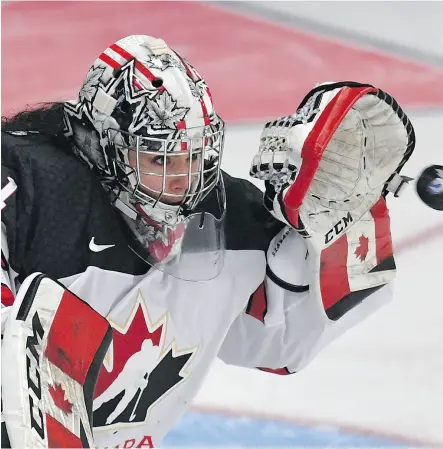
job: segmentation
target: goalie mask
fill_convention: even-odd
[[[177,277],[189,280],[201,280],[213,278],[220,272],[223,260],[223,222],[225,211],[225,193],[220,168],[224,139],[224,122],[214,111],[210,92],[205,82],[193,66],[170,48],[163,40],[136,34],[120,40],[105,50],[93,64],[75,102],[65,102],[65,134],[73,140],[75,152],[98,172],[102,184],[109,191],[113,203],[119,210],[135,236],[133,250],[151,265]],[[209,196],[207,204],[211,209],[203,208],[201,202]]]

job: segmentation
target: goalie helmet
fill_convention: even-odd
[[[124,38],[113,44],[101,54],[90,69],[76,100],[64,103],[65,134],[74,143],[74,151],[97,172],[104,187],[109,191],[113,203],[120,211],[136,237],[134,248],[147,262],[163,270],[177,264],[183,254],[211,253],[219,262],[223,238],[221,234],[225,207],[223,182],[219,171],[224,141],[224,121],[215,113],[210,92],[203,78],[192,65],[168,46],[163,40],[143,35],[132,35]],[[202,202],[215,188],[217,204],[210,215],[200,208]],[[168,189],[168,185],[179,182],[181,186]],[[182,278],[183,274],[176,271],[176,275]]]

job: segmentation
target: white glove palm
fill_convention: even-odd
[[[330,285],[340,279],[350,285],[343,291],[354,291],[385,284],[395,276],[388,212],[384,199],[389,190],[397,193],[407,179],[398,174],[413,151],[415,143],[414,131],[408,119],[393,98],[372,86],[348,82],[318,85],[305,97],[296,114],[266,124],[261,135],[259,150],[252,162],[250,175],[265,181],[266,189],[264,202],[269,211],[278,219],[295,228],[307,241],[313,271],[319,278],[319,287],[323,292],[323,300],[330,296]],[[376,269],[383,262],[391,267],[388,271]],[[329,301],[334,303],[342,293],[338,292]],[[376,275],[367,276],[369,272],[375,269]]]

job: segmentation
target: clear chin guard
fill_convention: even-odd
[[[145,213],[141,206],[137,206],[138,214],[136,220],[128,219],[129,224],[133,231],[135,242],[130,248],[140,257],[150,265],[160,271],[182,280],[191,281],[204,281],[212,279],[218,276],[223,268],[225,248],[224,223],[226,205],[224,188],[222,179],[213,190],[206,201],[207,207],[201,207],[186,215],[179,215],[179,219],[171,220],[170,224],[162,223],[152,220],[149,215]]]

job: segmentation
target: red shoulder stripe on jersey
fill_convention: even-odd
[[[267,312],[267,300],[265,287],[263,282],[251,296],[246,309],[246,313],[251,316],[264,323],[264,319]]]

